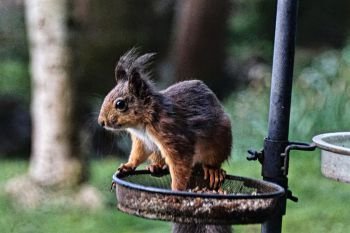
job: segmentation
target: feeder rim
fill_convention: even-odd
[[[331,143],[326,142],[324,139],[333,137],[342,136],[342,137],[346,136],[350,137],[350,132],[333,132],[329,133],[326,133],[314,136],[312,139],[315,144],[316,144],[318,148],[331,152],[344,155],[350,155],[350,149],[345,147],[335,145]]]
[[[124,187],[152,193],[185,197],[197,198],[230,199],[261,199],[274,198],[279,197],[285,194],[284,189],[280,186],[271,182],[250,178],[243,177],[239,176],[230,175],[226,175],[226,178],[236,178],[236,180],[244,180],[248,181],[257,182],[263,185],[268,186],[277,190],[272,192],[266,193],[257,193],[253,195],[251,194],[223,194],[201,193],[197,193],[182,191],[173,191],[169,189],[158,188],[147,186],[140,185],[123,180],[122,178],[133,175],[151,175],[150,171],[146,170],[137,170],[129,173],[121,174],[116,173],[112,176],[113,182]],[[164,173],[165,175],[169,173]]]

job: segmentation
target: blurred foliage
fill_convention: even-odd
[[[293,96],[291,131],[291,137],[304,139],[309,138],[314,134],[330,131],[349,131],[350,111],[350,47],[348,46],[341,50],[329,50],[324,52],[312,59],[310,64],[304,68],[298,73],[296,78]]]
[[[0,4],[0,81],[0,95],[9,94],[14,95],[23,99],[28,99],[30,91],[30,84],[28,68],[28,49],[26,36],[23,7],[18,4],[8,4],[4,2]]]
[[[328,47],[340,48],[345,45],[349,36],[350,20],[348,14],[350,7],[350,1],[346,0],[338,0],[336,1],[324,0],[312,1],[299,1],[298,24],[297,43],[302,46],[311,48]],[[271,3],[271,0],[266,1]]]
[[[27,64],[18,60],[2,60],[0,63],[0,72],[1,76],[0,83],[0,94],[4,95],[5,94],[10,94],[18,96],[16,97],[21,97],[28,100],[30,95],[30,81]]]
[[[28,58],[28,48],[27,44],[25,27],[23,6],[20,4],[8,3],[5,1],[0,4],[0,57],[0,61],[5,58],[8,59],[13,59],[22,61],[26,61]]]
[[[274,7],[275,1],[249,0],[235,0],[233,10],[232,16],[229,21],[229,29],[228,48],[232,55],[238,57],[238,59],[247,59],[252,56],[260,56],[267,60],[271,60],[272,56],[273,37],[274,29]]]
[[[246,59],[252,56],[258,56],[263,58],[269,62],[272,58],[272,52],[274,37],[274,32],[276,4],[276,0],[233,0],[234,4],[233,14],[229,22],[229,26],[230,36],[228,42],[228,47],[232,55],[242,59]],[[346,0],[340,0],[336,1],[324,0],[317,1],[299,1],[296,42],[298,47],[313,49],[317,50],[321,48],[341,48],[346,45],[349,36],[350,20],[348,16],[348,11],[350,8],[350,2]]]
[[[348,46],[341,50],[327,50],[311,59],[305,60],[303,64],[298,64],[295,73],[292,99],[289,140],[299,140],[310,141],[313,136],[320,133],[334,131],[349,131],[350,113],[350,47]],[[245,154],[247,149],[253,146],[257,149],[262,148],[263,138],[267,137],[269,99],[270,93],[270,85],[271,71],[266,70],[262,80],[253,80],[248,87],[234,93],[226,102],[226,106],[233,120],[234,146],[234,154]]]
[[[134,46],[139,47],[145,52],[157,52],[157,60],[164,58],[171,32],[171,22],[173,13],[171,6],[171,2],[158,0],[144,1],[131,0],[129,1],[89,1],[86,7],[85,14],[76,16],[75,20],[78,26],[75,30],[75,53],[77,64],[75,71],[78,81],[78,89],[83,105],[95,94],[104,94],[114,86],[114,71],[115,65],[121,55]],[[78,9],[83,6],[76,6]]]
[[[76,60],[74,71],[77,78],[80,112],[84,113],[96,105],[96,98],[101,99],[114,83],[113,72],[114,66],[120,55],[133,46],[140,46],[144,52],[153,51],[158,51],[156,76],[169,77],[169,68],[165,61],[168,57],[173,37],[173,21],[175,9],[175,0],[129,1],[105,1],[75,1],[72,5],[72,27],[74,34],[74,49]],[[240,62],[256,56],[270,64],[272,57],[275,6],[276,0],[232,0],[232,13],[228,22],[228,33],[227,44],[228,54],[240,65],[229,69],[245,69]],[[30,86],[26,74],[22,69],[27,69],[28,57],[28,48],[25,28],[23,3],[15,1],[5,0],[0,6],[0,64],[3,63],[0,68],[1,83],[0,92],[10,90],[28,96]],[[334,47],[339,48],[346,45],[350,24],[350,18],[346,16],[350,1],[342,0],[334,2],[327,0],[309,1],[299,3],[299,8],[297,44],[305,48],[311,48],[317,51],[321,48]],[[13,63],[18,65],[16,73],[11,74],[11,81],[3,67],[9,63]]]

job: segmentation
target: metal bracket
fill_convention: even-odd
[[[294,202],[298,202],[298,197],[294,196],[293,195],[292,191],[288,189],[287,188],[286,194],[286,198]]]
[[[258,151],[250,149],[247,151],[249,155],[246,157],[248,161],[258,160],[261,164],[263,163],[264,151],[262,150]]]
[[[288,175],[288,172],[289,154],[291,150],[310,151],[313,151],[317,148],[315,143],[295,142],[291,141],[293,142],[288,142],[288,146],[285,149],[283,153],[281,153],[281,156],[283,160],[283,163],[281,169],[283,171],[283,175]],[[247,160],[250,161],[257,160],[262,164],[263,164],[264,152],[264,150],[257,151],[255,150],[250,149],[246,152],[248,152]]]
[[[283,173],[283,175],[287,176],[288,175],[289,163],[289,154],[291,150],[310,151],[314,151],[316,148],[316,144],[314,143],[295,142],[289,142],[288,146],[286,147],[284,152],[280,154],[283,159],[283,164],[281,168]]]
[[[281,160],[282,158],[281,165],[281,171],[283,176],[287,178],[289,166],[289,155],[291,150],[312,151],[316,149],[316,144],[312,143],[298,142],[288,142],[288,144],[285,148],[284,152],[282,153],[281,154]],[[264,158],[264,150],[259,151],[253,150],[248,150],[248,153],[247,160],[251,161],[253,160],[257,160],[262,164],[263,164]],[[294,202],[295,202],[299,201],[297,197],[293,196],[292,191],[288,189],[288,186],[286,186],[286,198]]]
[[[289,142],[288,145],[283,153],[281,153],[281,157],[283,158],[283,164],[281,168],[282,171],[284,176],[286,176],[288,175],[289,163],[289,154],[291,150],[311,151],[315,150],[316,149],[316,145],[314,143],[308,144],[310,143],[298,142]],[[286,194],[287,199],[288,199],[294,202],[298,202],[298,198],[294,196],[293,195],[291,190],[287,189]]]

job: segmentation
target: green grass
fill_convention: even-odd
[[[116,161],[108,160],[93,162],[92,167],[92,176],[91,183],[100,190],[106,200],[106,206],[103,210],[91,211],[68,207],[45,207],[34,210],[25,210],[12,205],[2,192],[0,192],[0,228],[2,233],[68,233],[90,233],[102,232],[106,233],[113,232],[123,232],[127,233],[142,232],[148,233],[161,232],[170,232],[170,225],[165,222],[152,221],[126,215],[116,210],[114,194],[109,191],[111,176],[115,168]],[[0,186],[2,190],[4,182],[10,178],[23,173],[26,170],[27,162],[19,161],[1,161],[0,166]]]

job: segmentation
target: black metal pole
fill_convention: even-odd
[[[291,97],[294,59],[295,39],[297,12],[297,0],[277,0],[277,4],[273,63],[270,102],[268,129],[268,135],[264,143],[264,152],[262,172],[264,179],[281,185],[287,192],[288,186],[288,177],[282,172],[283,160],[281,156],[288,144],[288,139]],[[280,233],[282,229],[282,217],[285,213],[286,207],[286,195],[279,202],[280,206],[279,210],[266,222],[262,226],[261,233]]]

